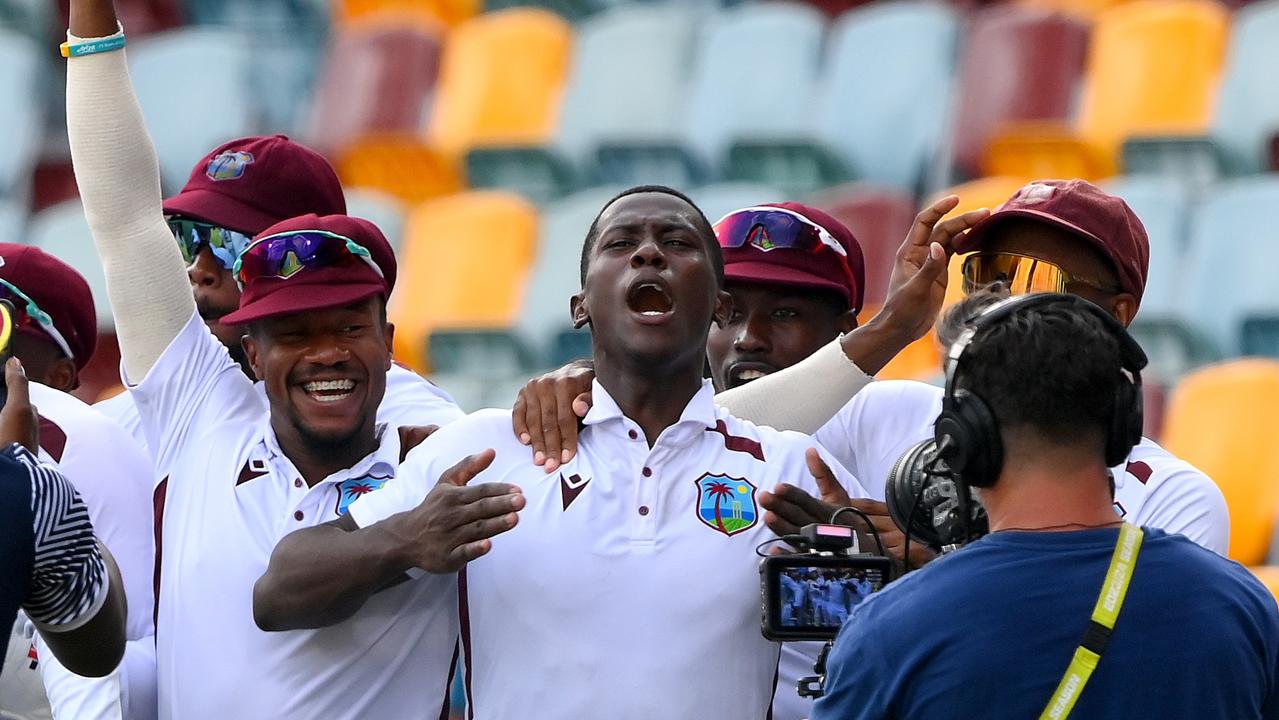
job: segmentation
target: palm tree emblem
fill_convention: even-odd
[[[705,525],[730,537],[751,528],[757,523],[759,514],[754,497],[756,486],[748,480],[729,476],[721,473],[706,473],[696,480],[697,517]]]
[[[722,500],[733,497],[733,492],[727,484],[723,482],[714,482],[709,484],[705,491],[707,498],[714,498],[714,506],[713,510],[715,522],[719,529],[723,532],[728,532],[724,524],[721,511],[721,506]]]

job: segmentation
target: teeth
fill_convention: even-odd
[[[305,383],[303,386],[306,392],[311,393],[331,391],[349,391],[353,389],[355,382],[348,379],[343,380],[315,381]]]
[[[738,373],[739,379],[746,380],[752,380],[761,378],[766,376],[766,373],[758,370],[751,369],[749,370],[744,370]]]
[[[641,313],[642,315],[647,316],[659,316],[663,314],[662,312],[655,310],[649,310]]]
[[[327,403],[336,402],[344,399],[350,396],[352,394],[348,392],[339,394],[315,395],[312,396],[317,402]]]

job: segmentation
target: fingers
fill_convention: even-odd
[[[809,448],[806,453],[806,460],[810,472],[813,476],[821,493],[821,501],[840,507],[850,504],[850,500],[845,488],[841,485],[815,448]]]
[[[459,528],[454,537],[455,541],[461,544],[469,544],[474,542],[491,538],[513,529],[518,524],[518,517],[516,513],[508,513],[495,517],[477,520]]]
[[[576,452],[579,416],[577,412],[577,406],[582,394],[572,391],[566,387],[559,387],[556,395],[557,421],[557,430],[554,443],[548,436],[547,442],[548,472],[555,470],[560,464],[567,463]]]
[[[782,518],[782,517],[770,511],[765,513],[764,518],[767,527],[780,537],[791,535],[795,535],[799,533],[799,526]]]
[[[559,466],[561,454],[560,424],[559,419],[562,414],[562,409],[559,405],[559,397],[554,397],[551,402],[540,402],[541,414],[539,419],[543,445],[542,452],[543,461],[546,472],[552,472]]]
[[[985,208],[966,212],[936,224],[931,233],[929,239],[929,243],[938,243],[949,252],[953,252],[953,242],[956,237],[990,215],[990,211]]]
[[[588,391],[579,394],[573,402],[573,408],[574,414],[581,418],[585,418],[593,404],[592,392]]]
[[[907,237],[906,244],[922,247],[929,243],[934,230],[934,226],[948,213],[952,211],[959,203],[959,198],[955,195],[950,195],[940,199],[918,213]]]
[[[772,493],[761,493],[759,497],[761,506],[776,515],[781,522],[798,528],[808,524],[829,522],[834,508],[813,497],[796,487],[786,484],[779,484]]]
[[[456,498],[459,507],[450,514],[455,527],[462,527],[475,522],[512,515],[525,507],[526,501],[520,489],[515,486],[498,483],[485,483],[471,488],[467,488],[462,492],[480,491],[484,494],[471,494],[464,497],[461,491]]]
[[[528,430],[527,413],[528,408],[525,399],[526,394],[528,391],[528,384],[518,394],[515,402],[512,407],[512,419],[513,431],[521,444],[528,445],[531,443],[531,436]]]
[[[479,453],[467,456],[444,472],[439,479],[439,484],[449,484],[463,487],[481,472],[489,467],[495,458],[495,450],[487,449]]]
[[[6,406],[12,405],[19,408],[24,408],[30,405],[28,381],[22,364],[17,357],[12,357],[5,363],[4,374],[7,389]]]
[[[475,542],[467,543],[454,548],[447,557],[452,570],[458,570],[467,563],[481,557],[489,552],[493,545],[489,539],[484,539]]]

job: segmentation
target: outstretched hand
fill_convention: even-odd
[[[535,464],[543,466],[548,474],[570,461],[576,453],[579,422],[589,411],[592,404],[591,389],[595,374],[590,361],[576,361],[556,370],[529,381],[519,394],[512,410],[513,428],[521,443],[532,446]]]
[[[14,356],[8,360],[4,367],[4,376],[7,392],[4,407],[0,411],[0,444],[6,447],[15,442],[20,444],[32,453],[38,453],[38,415],[35,407],[31,406],[27,376],[20,361]]]
[[[415,509],[394,516],[388,528],[397,539],[401,547],[408,548],[410,565],[435,573],[448,573],[457,571],[470,561],[482,556],[492,549],[491,538],[515,527],[518,521],[517,514],[526,504],[519,486],[502,483],[485,483],[469,486],[469,482],[490,466],[496,454],[490,449],[467,457],[444,472],[436,485]]]

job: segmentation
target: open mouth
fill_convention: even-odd
[[[335,380],[311,381],[302,384],[303,389],[310,398],[322,403],[338,402],[347,398],[351,395],[356,383],[349,379]]]
[[[627,295],[627,303],[630,310],[646,317],[658,317],[670,313],[673,308],[673,301],[665,289],[656,283],[646,282],[634,286]]]
[[[757,362],[739,362],[729,368],[728,381],[732,388],[764,377],[775,372],[776,368]]]

